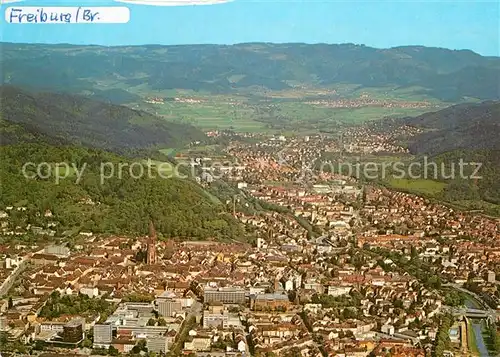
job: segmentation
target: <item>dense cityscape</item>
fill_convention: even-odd
[[[239,188],[239,194],[226,202],[229,209],[255,238],[247,242],[180,241],[159,239],[151,220],[147,237],[97,235],[92,232],[80,232],[80,239],[70,246],[38,243],[0,246],[2,261],[2,302],[0,329],[9,336],[4,342],[18,349],[48,351],[42,356],[51,356],[51,351],[66,351],[63,355],[88,350],[95,354],[141,353],[147,351],[148,355],[245,356],[387,356],[426,356],[439,349],[450,355],[468,355],[472,335],[493,325],[500,318],[500,268],[499,219],[484,215],[459,211],[417,195],[395,191],[334,172],[318,171],[313,164],[326,152],[341,153],[354,146],[364,153],[372,154],[392,136],[351,135],[353,144],[343,144],[335,138],[320,135],[296,137],[251,135],[252,142],[232,138],[225,151],[215,157],[183,158],[201,169],[198,181],[208,189],[216,178]],[[1,212],[2,234],[15,236],[29,233],[50,236],[57,223],[50,211],[40,212],[46,219],[46,227],[12,226],[11,216],[23,214],[24,207],[5,207]],[[260,202],[267,210],[256,215],[240,208],[240,200]],[[215,168],[213,160],[220,159],[223,154],[227,165]],[[229,134],[214,132],[212,138]],[[392,146],[393,153],[399,152],[400,147]]]
[[[500,2],[496,1],[177,0],[0,0],[0,118],[0,357],[500,357]]]

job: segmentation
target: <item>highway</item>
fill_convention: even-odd
[[[24,258],[23,259],[19,264],[11,273],[2,283],[0,286],[0,296],[6,295],[9,291],[17,278],[21,272],[25,269],[29,260],[30,259]]]

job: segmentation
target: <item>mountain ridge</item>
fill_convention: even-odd
[[[0,97],[2,104],[0,108],[0,118],[3,122],[2,127],[2,138],[7,138],[7,144],[16,142],[11,132],[16,130],[22,135],[23,128],[45,138],[45,142],[59,141],[65,143],[109,150],[122,153],[128,150],[152,149],[159,146],[168,147],[186,144],[194,140],[202,140],[205,136],[201,131],[189,125],[168,122],[150,114],[125,107],[106,103],[80,96],[45,92],[31,93],[12,86],[0,86]]]
[[[214,93],[234,93],[256,85],[272,90],[291,89],[290,81],[321,88],[344,84],[354,84],[363,87],[420,87],[421,93],[443,101],[459,101],[469,97],[483,100],[500,98],[500,57],[482,56],[469,50],[454,50],[416,46],[400,46],[387,49],[378,49],[362,45],[346,44],[291,44],[249,43],[230,45],[177,45],[169,46],[157,45],[117,46],[113,47],[64,45],[25,45],[4,43],[1,63],[4,74],[3,82],[28,88],[72,91],[76,92],[108,89],[120,90],[124,95],[131,94],[125,87],[99,87],[96,82],[119,82],[127,86],[146,85],[152,90],[186,89]],[[483,79],[478,82],[471,81],[478,76]],[[112,97],[104,90],[103,97]],[[230,78],[238,75],[237,81]],[[128,102],[134,99],[124,98]],[[41,65],[45,71],[40,72]]]
[[[500,132],[500,101],[488,101],[481,103],[458,104],[435,112],[426,113],[416,117],[407,118],[402,121],[406,124],[424,129],[424,132],[410,139],[409,148],[412,153],[419,154],[437,154],[456,150],[465,149],[473,150],[484,149],[500,150],[500,140],[497,133]]]

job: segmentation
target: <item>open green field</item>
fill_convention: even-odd
[[[370,121],[379,120],[388,117],[396,117],[415,116],[431,110],[430,108],[387,108],[376,106],[368,106],[356,108],[332,108],[324,106],[307,103],[303,101],[274,101],[269,105],[254,106],[254,120],[265,123],[270,127],[281,129],[291,129],[308,130],[306,129],[327,130],[330,128],[338,128],[339,125],[358,125]]]
[[[257,121],[252,118],[253,110],[246,105],[248,100],[246,96],[233,95],[224,95],[212,94],[204,92],[197,92],[190,90],[152,90],[148,86],[143,84],[133,87],[125,88],[121,82],[119,81],[112,83],[107,83],[106,88],[112,87],[126,90],[143,98],[143,101],[130,103],[127,105],[136,109],[140,109],[156,115],[167,120],[194,125],[202,129],[209,130],[218,130],[231,129],[243,132],[252,132],[264,130],[264,124]],[[148,97],[172,98],[180,98],[184,100],[193,100],[193,102],[183,101],[166,101],[162,104],[145,102]]]
[[[391,178],[386,181],[389,187],[415,193],[433,196],[441,192],[447,185],[446,183],[436,181],[428,179],[401,179]]]
[[[419,101],[423,101],[428,102],[434,104],[439,104],[440,102],[434,98],[426,95],[426,89],[422,87],[414,86],[408,87],[378,87],[364,88],[360,87],[355,89],[351,91],[348,95],[354,97],[366,94],[370,96],[370,98],[382,100],[398,100]]]
[[[158,150],[163,154],[167,156],[174,155],[177,151],[177,149],[173,148],[166,148]]]
[[[309,133],[336,128],[343,125],[355,125],[388,117],[414,116],[443,107],[445,104],[427,96],[422,88],[416,87],[398,88],[394,87],[366,88],[351,84],[340,84],[327,88],[299,87],[278,91],[268,91],[261,88],[243,89],[239,93],[225,94],[211,94],[203,91],[197,92],[190,90],[154,90],[143,84],[127,87],[120,81],[100,81],[96,87],[102,90],[115,88],[127,91],[144,99],[126,104],[132,108],[146,111],[170,121],[191,124],[205,130],[219,130],[230,129],[240,132],[262,132],[275,133],[280,132]],[[383,107],[375,105],[347,108],[333,108],[322,105],[309,103],[315,100],[359,99],[362,95],[374,100],[388,100],[402,103],[399,107]],[[407,108],[402,104],[409,102],[426,101],[432,106],[425,108]],[[171,98],[162,104],[145,102],[149,97]],[[238,80],[237,76],[232,80]]]
[[[163,104],[151,104],[147,103],[141,104],[140,108],[167,120],[189,124],[193,125],[206,130],[216,130],[233,129],[238,131],[251,132],[263,130],[265,125],[253,119],[252,111],[242,106],[232,107],[224,103],[205,102],[201,103],[189,103],[167,102]]]
[[[416,109],[412,108],[392,108],[370,107],[362,107],[364,108],[348,109],[336,109],[332,117],[337,118],[341,121],[352,124],[361,124],[368,121],[378,120],[387,117],[397,117],[416,116],[432,110],[425,108],[420,108]]]

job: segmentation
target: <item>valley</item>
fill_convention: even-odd
[[[500,352],[498,324],[500,311],[500,149],[499,59],[465,51],[409,46],[379,49],[354,44],[328,45],[249,43],[232,45],[138,46],[115,47],[5,43],[0,63],[4,72],[0,89],[0,277],[4,283],[0,300],[0,353],[45,357],[79,355],[267,357],[384,356],[403,357],[492,356]],[[472,305],[470,296],[478,296],[485,303]]]

